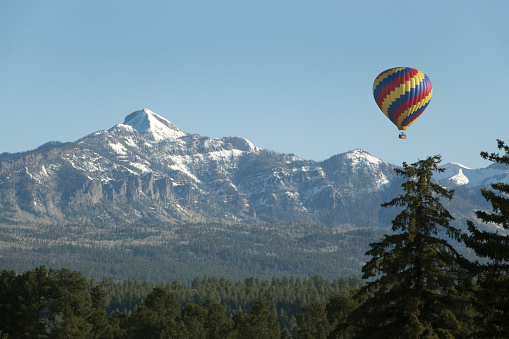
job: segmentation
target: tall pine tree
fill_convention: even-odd
[[[409,338],[468,337],[469,328],[464,318],[464,309],[466,302],[461,293],[462,280],[466,276],[461,264],[463,259],[445,238],[459,239],[461,235],[459,230],[449,224],[454,219],[442,204],[441,199],[451,200],[454,192],[439,185],[432,180],[433,173],[442,171],[438,168],[441,158],[438,154],[410,165],[403,163],[402,169],[395,168],[395,172],[407,180],[402,184],[403,193],[382,207],[403,207],[402,211],[393,221],[392,225],[393,234],[387,235],[379,242],[370,244],[370,249],[366,254],[372,257],[362,270],[366,284],[355,296],[364,302],[351,314],[349,322],[356,338]]]
[[[316,301],[311,303],[303,305],[301,308],[303,313],[297,316],[297,321],[298,327],[297,338],[302,339],[327,339],[331,328],[327,317],[326,304],[320,301]]]
[[[484,188],[480,192],[487,202],[491,202],[492,211],[476,211],[476,216],[485,223],[500,226],[500,231],[492,232],[477,228],[472,221],[467,221],[470,234],[464,238],[466,245],[474,250],[477,255],[489,259],[484,264],[477,264],[477,270],[473,272],[476,275],[479,287],[476,294],[475,305],[480,315],[478,321],[480,325],[479,337],[504,338],[509,338],[509,205],[509,184],[499,182],[491,185],[492,190]],[[509,145],[498,139],[498,149],[504,152],[503,154],[482,152],[481,156],[496,163],[491,166],[502,166],[506,168],[509,164]]]
[[[185,330],[185,326],[180,320],[180,311],[181,305],[174,293],[165,288],[159,286],[153,289],[152,293],[148,295],[146,300],[135,310],[129,320],[129,335],[133,338],[183,338],[187,337]]]
[[[249,339],[279,339],[281,335],[276,316],[270,312],[270,303],[264,296],[252,301],[250,305],[252,310],[251,314],[246,314],[242,313],[237,315],[234,320],[235,322],[235,329],[238,338]]]

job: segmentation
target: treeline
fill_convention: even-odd
[[[274,278],[270,281],[251,278],[235,282],[223,278],[211,277],[195,278],[190,286],[175,280],[164,284],[157,284],[135,280],[116,282],[111,279],[100,281],[94,279],[88,280],[78,272],[67,269],[47,269],[43,266],[20,274],[5,270],[0,274],[0,338],[79,338],[83,337],[104,338],[292,338],[308,326],[309,316],[302,315],[302,310],[309,312],[321,305],[345,318],[345,308],[350,309],[355,303],[352,298],[352,292],[363,284],[359,278],[342,278],[331,281],[318,276],[307,279],[292,277]]]
[[[190,285],[174,280],[165,284],[157,284],[145,282],[128,280],[121,283],[116,283],[109,278],[97,283],[94,279],[90,280],[92,285],[98,284],[107,294],[104,301],[104,306],[107,313],[111,313],[119,309],[129,317],[133,309],[157,286],[166,288],[171,291],[184,306],[190,303],[201,305],[208,299],[214,299],[223,306],[227,315],[232,317],[248,310],[252,301],[263,297],[270,301],[270,311],[276,316],[281,328],[293,331],[296,325],[295,318],[300,312],[301,305],[317,301],[326,301],[331,296],[341,294],[348,294],[353,290],[359,288],[363,283],[361,279],[356,277],[342,277],[331,281],[320,276],[309,278],[292,277],[272,278],[270,281],[252,277],[241,281],[234,282],[224,278],[211,277],[195,278]]]
[[[292,275],[304,277],[320,276],[331,279],[341,276],[358,276],[365,258],[364,254],[370,242],[380,237],[387,231],[375,228],[346,230],[336,229],[324,226],[293,223],[245,225],[204,223],[200,224],[166,224],[44,225],[0,225],[0,267],[21,272],[40,266],[69,269],[81,272],[83,276],[100,278],[113,277],[118,280],[135,279],[160,282],[176,279],[190,284],[195,276],[224,276],[231,280],[242,280],[247,277],[255,276],[269,281],[274,275],[279,277]]]

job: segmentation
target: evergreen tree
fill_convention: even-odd
[[[328,338],[350,338],[350,335],[346,327],[348,316],[359,306],[357,302],[351,295],[343,294],[338,294],[331,297],[328,302],[326,306],[326,311],[328,320],[331,327],[331,331]]]
[[[477,279],[479,287],[476,294],[475,305],[480,315],[478,321],[481,327],[478,334],[480,337],[509,338],[509,237],[508,233],[509,227],[509,184],[499,182],[491,185],[492,190],[484,188],[480,191],[485,200],[491,203],[492,211],[476,211],[476,216],[485,223],[498,226],[506,230],[493,232],[477,228],[471,220],[467,221],[470,234],[464,236],[466,245],[474,250],[477,255],[488,259],[487,263],[477,264],[473,272]],[[491,166],[509,166],[509,145],[498,139],[498,149],[504,152],[504,154],[482,152],[481,156],[485,159],[491,160],[497,164]]]
[[[233,332],[233,328],[234,324],[232,320],[226,316],[225,309],[218,303],[214,300],[209,298],[210,299],[205,300],[204,306],[207,313],[205,321],[205,327],[207,331],[207,339],[226,339],[234,337]]]
[[[207,339],[207,332],[205,328],[205,323],[207,315],[207,311],[203,308],[195,304],[191,303],[186,305],[186,306],[182,313],[182,318],[183,322],[187,329],[188,334],[190,339]]]
[[[49,270],[49,278],[55,282],[53,287],[54,299],[50,309],[52,309],[53,313],[58,315],[60,319],[56,322],[56,326],[52,329],[51,336],[58,338],[87,338],[94,326],[86,320],[92,315],[92,303],[90,295],[88,292],[87,281],[79,272],[62,269],[60,270]]]
[[[387,235],[379,242],[370,244],[370,249],[366,254],[372,258],[362,269],[366,285],[359,290],[356,297],[364,301],[350,316],[350,321],[354,326],[355,337],[366,338],[401,338],[468,337],[468,328],[463,310],[467,302],[462,293],[463,280],[468,280],[462,266],[464,260],[450,244],[443,238],[446,234],[456,240],[460,238],[460,231],[449,224],[453,218],[441,203],[440,199],[452,199],[454,193],[432,181],[433,172],[440,172],[438,166],[441,158],[437,155],[409,165],[403,162],[403,169],[396,168],[395,172],[407,180],[402,184],[404,194],[381,206],[386,207],[396,206],[404,208],[393,221],[392,225],[393,234]]]
[[[302,306],[302,314],[297,316],[297,321],[298,327],[297,338],[308,339],[327,339],[330,329],[330,327],[326,311],[326,303],[316,301]]]
[[[91,297],[92,301],[92,311],[88,320],[93,326],[91,333],[92,338],[103,339],[112,339],[122,337],[122,333],[120,329],[120,322],[115,320],[114,316],[109,317],[103,307],[103,303],[106,296],[106,292],[98,285],[92,288],[90,292]]]
[[[52,315],[49,310],[49,304],[51,300],[51,283],[48,278],[46,268],[43,266],[17,276],[14,271],[3,271],[0,276],[0,330],[14,338],[23,338],[44,337],[48,336],[50,332],[48,326],[52,319]]]
[[[270,312],[270,304],[268,300],[262,297],[255,300],[250,304],[252,309],[251,315],[242,313],[235,317],[235,328],[237,333],[237,337],[245,339],[279,339],[281,335],[276,316]]]
[[[23,274],[16,275],[11,271],[3,271],[0,277],[0,311],[1,317],[0,330],[11,337],[16,338],[80,338],[89,336],[93,325],[87,321],[92,312],[92,303],[87,287],[87,281],[77,272],[73,272],[67,269],[46,271],[46,267],[42,266],[34,270],[30,270]]]
[[[160,287],[156,287],[147,298],[133,313],[129,321],[129,333],[134,338],[182,338],[187,337],[184,326],[180,321],[180,303],[177,299],[174,294],[165,288]]]

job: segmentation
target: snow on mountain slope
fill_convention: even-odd
[[[387,227],[393,215],[380,209],[380,204],[388,201],[401,191],[401,180],[394,172],[394,165],[383,161],[360,149],[338,154],[320,162],[302,159],[292,154],[277,153],[257,147],[244,138],[232,136],[216,139],[183,131],[164,118],[146,108],[129,114],[122,123],[84,137],[73,143],[48,143],[33,151],[0,157],[0,210],[6,220],[100,221],[190,221],[267,222],[294,221],[325,224],[340,227]],[[447,171],[435,175],[442,185],[450,187],[461,185],[468,201],[459,199],[457,214],[472,211],[478,200],[471,198],[478,186],[493,182],[509,182],[509,168],[497,166],[474,170],[452,163],[443,166]]]
[[[130,113],[125,119],[124,124],[118,124],[107,131],[99,131],[79,140],[79,144],[91,146],[95,149],[100,149],[130,170],[140,173],[153,172],[156,178],[164,177],[168,171],[175,171],[181,174],[180,179],[173,181],[175,185],[180,185],[188,179],[199,185],[208,186],[207,179],[202,177],[212,170],[220,172],[225,176],[231,175],[236,166],[238,159],[247,153],[256,153],[263,150],[255,146],[249,141],[240,137],[224,137],[216,140],[206,136],[186,133],[152,111],[145,109]],[[217,188],[222,191],[225,188]]]
[[[166,119],[145,108],[144,110],[136,111],[127,116],[123,124],[131,126],[143,135],[145,138],[156,141],[156,142],[169,139],[176,139],[188,135],[187,133],[179,129]]]
[[[360,149],[354,149],[354,150],[334,156],[322,162],[322,165],[334,187],[354,193],[357,191],[376,191],[383,188],[388,188],[392,179],[395,177],[393,170],[394,165],[385,162]],[[363,185],[359,186],[354,185],[353,182],[363,181]]]
[[[463,186],[472,188],[480,186],[487,187],[492,183],[498,182],[509,183],[509,167],[501,166],[489,166],[485,168],[476,169],[472,169],[457,163],[447,163],[440,167],[445,169],[445,171],[441,173],[435,173],[434,178],[442,184],[447,187]]]
[[[350,162],[351,166],[355,168],[357,167],[366,166],[377,166],[381,164],[382,162],[381,160],[364,151],[360,149],[355,149],[345,154],[345,160]]]

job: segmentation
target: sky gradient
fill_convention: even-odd
[[[164,117],[183,130],[216,138],[234,135],[246,138],[257,146],[278,152],[293,153],[302,158],[319,161],[359,147],[382,160],[399,165],[404,161],[411,163],[430,155],[441,154],[444,162],[457,162],[472,168],[484,167],[490,164],[478,156],[481,151],[496,152],[496,139],[509,140],[509,114],[506,102],[509,97],[509,24],[506,17],[509,12],[509,1],[472,1],[468,0],[434,1],[308,1],[292,0],[270,1],[53,1],[39,2],[19,0],[0,2],[0,153],[31,150],[49,141],[74,141],[86,135],[122,123],[128,114],[145,107]],[[400,66],[417,68],[426,74],[433,84],[433,97],[425,112],[408,128],[406,140],[399,140],[397,128],[379,110],[371,94],[374,78],[385,69]]]

